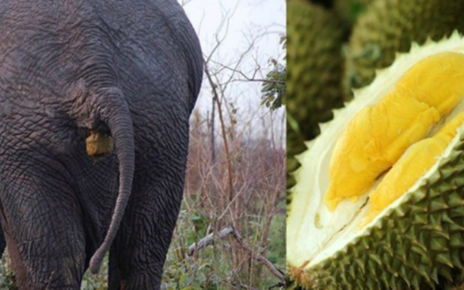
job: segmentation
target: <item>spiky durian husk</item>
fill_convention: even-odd
[[[303,287],[310,289],[378,289],[421,289],[434,288],[445,280],[453,283],[463,268],[464,226],[464,136],[461,131],[461,139],[446,158],[440,161],[438,169],[425,182],[422,186],[402,200],[401,204],[391,209],[377,225],[378,229],[357,238],[351,242],[350,246],[338,252],[326,262],[315,267],[308,273],[289,266],[289,273],[292,278],[300,281]]]
[[[346,58],[346,65],[343,83],[346,99],[352,96],[351,89],[366,86],[374,79],[376,69],[386,68],[394,61],[395,53],[408,51],[412,42],[423,44],[428,37],[434,40],[441,39],[445,36],[449,36],[454,30],[464,31],[464,1],[458,0],[417,0],[413,1],[395,0],[377,0],[368,6],[367,11],[359,19],[353,30]]]
[[[303,140],[313,139],[319,132],[318,124],[330,120],[332,116],[331,108],[343,106],[342,94],[339,84],[341,80],[342,65],[341,46],[342,31],[338,26],[335,16],[323,8],[305,1],[288,1],[287,10],[287,68],[287,111],[298,124],[298,131],[288,125],[287,130],[287,161],[287,172],[293,172],[296,168],[297,164],[293,156],[304,150]]]
[[[366,11],[367,7],[374,0],[335,0],[333,9],[337,14],[346,26],[351,27],[356,21],[360,15],[361,15]]]
[[[330,120],[332,116],[331,109],[335,107],[341,107],[343,103],[338,85],[341,78],[342,59],[341,52],[341,31],[334,15],[322,8],[304,1],[293,0],[288,2],[287,9],[288,22],[287,27],[287,108],[294,118],[300,125],[301,132],[306,139],[312,138],[318,134],[318,123]]]
[[[392,66],[379,72],[375,81],[368,87],[355,92],[356,96],[345,108],[335,112],[334,120],[321,127],[322,134],[308,145],[309,149],[301,155],[302,166],[295,174],[297,181],[293,194],[293,200],[288,210],[287,229],[287,257],[289,278],[308,289],[433,289],[447,285],[462,283],[464,267],[464,124],[458,131],[457,135],[435,165],[405,194],[388,207],[369,225],[345,237],[323,257],[317,255],[323,250],[323,245],[319,244],[313,248],[296,249],[314,239],[316,232],[320,231],[319,218],[313,211],[324,197],[314,191],[320,178],[318,170],[325,169],[322,151],[331,146],[330,139],[334,142],[350,118],[366,106],[373,103],[372,95],[383,96],[410,67],[425,57],[444,51],[453,51],[464,53],[464,38],[456,33],[451,38],[436,42],[428,42],[423,46],[414,45],[409,53],[400,55]],[[347,215],[337,217],[342,223],[353,218]],[[310,252],[308,258],[302,253]],[[344,227],[354,227],[348,223]]]

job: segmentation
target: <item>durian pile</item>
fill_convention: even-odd
[[[287,110],[289,123],[287,129],[288,170],[297,182],[289,181],[291,200],[288,208],[287,229],[287,259],[289,287],[309,289],[453,289],[464,282],[464,39],[464,0],[342,0],[326,1],[288,0],[287,6]]]

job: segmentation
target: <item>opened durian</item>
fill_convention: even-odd
[[[464,37],[455,33],[450,38],[435,42],[429,41],[422,46],[413,45],[409,53],[398,55],[394,63],[387,69],[380,71],[370,86],[355,92],[355,98],[344,108],[336,111],[334,120],[321,127],[321,135],[308,145],[309,149],[299,157],[302,167],[295,173],[297,183],[292,192],[292,201],[288,209],[287,228],[287,260],[289,277],[307,289],[420,289],[435,288],[442,283],[458,283],[464,268]]]

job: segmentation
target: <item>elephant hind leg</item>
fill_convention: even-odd
[[[166,257],[179,210],[182,192],[182,187],[178,186],[180,190],[174,191],[162,191],[163,186],[156,184],[147,188],[145,191],[138,191],[137,185],[133,195],[138,198],[133,200],[129,207],[112,248],[112,254],[116,256],[121,281],[125,281],[125,290],[150,289],[159,289],[161,284],[163,267]],[[110,280],[114,274],[110,272]],[[108,288],[114,290],[119,288]]]
[[[14,241],[9,234],[8,224],[5,217],[5,212],[1,203],[0,204],[0,215],[2,222],[1,240],[0,249],[1,251],[0,256],[4,254],[5,248],[7,249],[11,264],[15,272],[15,278],[20,289],[29,289],[28,286],[23,283],[27,278],[25,266],[22,262],[18,249],[18,245]]]
[[[7,232],[8,231],[4,231],[4,235],[7,246],[8,253],[12,264],[12,266],[15,272],[15,278],[20,289],[29,289],[27,285],[23,283],[23,282],[27,280],[26,270],[24,265],[20,257],[17,244],[11,239]]]
[[[121,270],[120,270],[116,256],[112,254],[112,250],[110,250],[108,272],[109,279],[108,280],[108,290],[125,290],[125,287],[126,283],[121,277]]]
[[[16,283],[19,289],[27,290],[34,289],[28,282],[28,273],[19,253],[18,246],[8,235],[5,231],[4,235],[7,244],[7,248],[11,263],[14,270],[15,278]],[[53,278],[53,272],[50,276],[48,284],[46,283],[45,289],[47,289]]]
[[[85,239],[80,206],[70,185],[65,179],[54,179],[52,174],[42,174],[39,170],[32,172],[24,172],[21,178],[7,177],[4,188],[0,195],[4,213],[3,223],[6,229],[8,246],[20,289],[45,289],[76,290],[80,288],[80,283],[86,266]],[[48,172],[52,171],[48,168]]]

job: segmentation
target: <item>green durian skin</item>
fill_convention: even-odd
[[[335,0],[333,9],[339,16],[345,26],[348,28],[355,24],[360,15],[361,15],[366,11],[367,7],[374,0]]]
[[[318,124],[332,118],[332,108],[343,106],[343,101],[339,87],[343,62],[341,53],[342,33],[334,14],[316,5],[302,1],[294,0],[288,1],[287,9],[287,108],[294,118],[299,124],[301,132],[306,139],[312,139],[319,133]]]
[[[403,202],[380,220],[378,225],[364,235],[357,237],[349,245],[332,256],[304,272],[289,267],[290,280],[298,280],[304,289],[322,290],[329,289],[364,289],[368,290],[389,289],[442,289],[437,285],[456,285],[463,282],[464,244],[464,136],[461,132],[460,140],[454,147],[449,156],[440,161],[437,169],[430,178]]]
[[[321,7],[306,1],[291,0],[287,2],[287,113],[299,124],[297,129],[287,125],[287,172],[292,172],[297,169],[298,163],[293,157],[307,148],[303,145],[303,140],[311,140],[319,134],[319,123],[329,121],[332,117],[332,109],[343,106],[342,93],[340,87],[343,61],[341,53],[342,37],[342,31],[336,19],[335,15]],[[288,175],[288,186],[293,185],[293,179]]]
[[[464,32],[464,0],[416,0],[412,1],[398,0],[375,0],[368,6],[366,11],[359,18],[354,28],[350,39],[349,48],[345,51],[346,57],[345,74],[343,80],[345,99],[352,99],[352,89],[361,88],[371,83],[375,76],[375,70],[385,68],[392,64],[396,53],[409,51],[412,41],[422,45],[428,38],[436,41],[448,36],[455,30]]]

